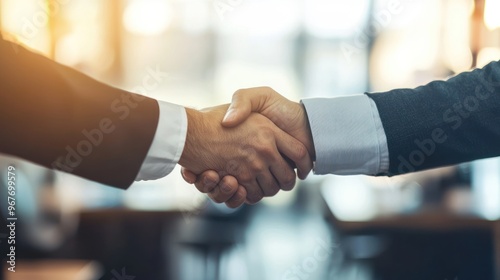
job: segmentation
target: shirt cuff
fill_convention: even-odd
[[[389,165],[389,156],[386,137],[376,105],[367,95],[355,95],[347,97],[302,99],[308,117],[316,153],[316,161],[314,167],[314,174],[323,174],[354,175],[358,174],[375,175],[387,172]]]
[[[187,115],[184,107],[166,102],[158,101],[159,107],[159,119],[156,132],[150,148],[147,155],[135,180],[137,181],[146,180],[153,180],[161,178],[169,174],[174,168],[178,162],[183,151],[185,143],[187,131]]]

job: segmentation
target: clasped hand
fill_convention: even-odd
[[[182,175],[187,182],[195,185],[200,192],[207,193],[210,198],[219,204],[225,202],[227,206],[234,208],[246,202],[250,204],[256,203],[266,196],[273,196],[280,190],[290,190],[295,186],[296,168],[299,179],[305,179],[312,168],[312,162],[315,157],[311,134],[305,111],[302,105],[288,100],[268,87],[239,90],[234,94],[231,105],[223,105],[199,111],[187,109],[188,127],[185,146],[179,164],[183,166]]]

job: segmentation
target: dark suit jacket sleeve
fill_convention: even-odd
[[[49,168],[54,168],[105,184],[121,188],[127,188],[134,180],[149,149],[155,133],[159,114],[158,104],[156,100],[133,94],[100,83],[76,71],[33,53],[15,44],[5,41],[0,38],[0,153],[16,156],[36,163]]]
[[[490,63],[482,69],[478,69],[458,75],[446,81],[438,81],[413,89],[400,89],[382,93],[368,94],[376,104],[386,134],[390,161],[389,175],[393,175],[459,163],[477,159],[500,156],[500,61]]]

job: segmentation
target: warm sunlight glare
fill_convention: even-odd
[[[488,29],[492,30],[500,27],[500,17],[498,13],[500,10],[500,0],[486,0],[485,7],[485,13],[484,17],[485,25],[486,25]]]
[[[133,0],[126,6],[123,17],[123,22],[126,29],[129,32],[141,35],[158,35],[166,30],[171,20],[171,11],[167,1],[149,0]]]

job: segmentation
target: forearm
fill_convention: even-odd
[[[387,138],[390,158],[390,166],[388,174],[393,175],[416,171],[500,155],[500,88],[500,61],[490,64],[484,68],[461,74],[446,81],[436,81],[424,86],[413,89],[398,89],[387,92],[367,95],[376,103]]]
[[[50,168],[54,168],[109,185],[124,188],[132,183],[148,150],[155,132],[158,119],[158,106],[156,100],[129,93],[100,83],[74,70],[56,63],[16,45],[0,40],[0,94],[1,98],[0,107],[2,114],[0,121],[0,130],[2,134],[0,141],[0,152],[20,157]]]

